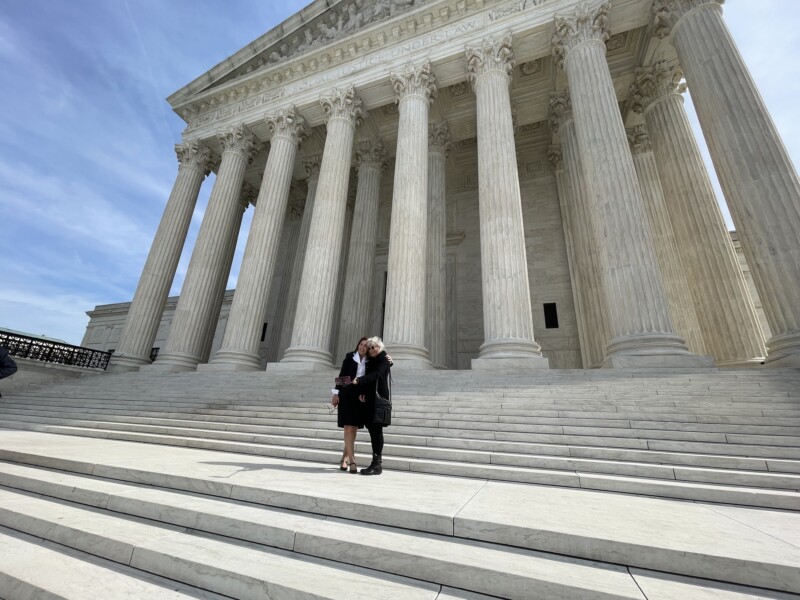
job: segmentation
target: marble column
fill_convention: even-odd
[[[426,342],[432,364],[437,368],[446,368],[448,361],[446,351],[447,317],[446,272],[446,250],[447,234],[446,211],[446,160],[451,144],[451,133],[445,122],[438,122],[429,124],[428,139],[428,158],[427,257]]]
[[[212,318],[208,324],[204,346],[200,356],[201,360],[198,368],[205,367],[209,360],[216,332],[221,314],[221,309],[224,299],[241,227],[243,216],[250,204],[256,200],[258,192],[254,187],[245,182],[242,187],[240,198],[238,217],[228,233],[226,257],[223,262],[225,266],[224,271],[218,280],[214,306],[210,311]],[[226,316],[226,326],[228,321]]]
[[[635,83],[631,87],[630,103],[633,110],[644,114],[650,136],[667,208],[672,222],[704,340],[706,351],[714,357],[718,366],[743,366],[762,363],[766,351],[757,316],[729,234],[683,105],[682,73],[679,67],[662,62],[654,66],[637,70]]]
[[[278,341],[278,349],[274,359],[276,361],[281,360],[286,350],[290,346],[293,326],[298,300],[309,235],[320,171],[321,161],[321,155],[313,155],[304,159],[304,166],[307,178],[307,193],[302,215],[297,250],[292,263],[291,280],[284,317],[280,324],[280,331]]]
[[[643,195],[645,210],[652,233],[657,257],[666,291],[669,310],[678,334],[685,339],[690,350],[697,354],[706,354],[705,345],[685,269],[679,249],[689,247],[684,239],[678,242],[675,235],[649,136],[645,126],[639,125],[627,131],[635,168]],[[692,259],[691,251],[686,258]]]
[[[711,367],[711,359],[690,354],[684,340],[677,335],[668,310],[666,296],[636,174],[606,57],[605,41],[608,36],[608,1],[592,9],[580,4],[572,15],[556,18],[553,51],[555,63],[564,68],[570,89],[577,137],[586,181],[590,183],[595,216],[594,229],[599,248],[603,286],[606,293],[611,338],[606,351],[606,367]]]
[[[261,365],[259,350],[260,337],[279,246],[281,230],[286,216],[289,193],[298,145],[309,131],[304,120],[293,105],[275,115],[269,116],[265,119],[271,134],[270,150],[262,180],[255,211],[243,257],[226,329],[221,347],[213,359],[212,370],[258,370]]]
[[[471,362],[474,369],[547,368],[550,362],[541,356],[541,350],[534,337],[522,210],[509,88],[514,61],[510,34],[499,40],[485,39],[481,46],[466,48],[468,78],[476,95],[482,288],[485,341],[480,348],[479,357]]]
[[[712,158],[773,336],[767,343],[767,365],[800,367],[800,269],[800,180],[764,103],[722,17],[721,0],[659,0],[654,3],[655,32],[662,37],[668,35],[678,54]]]
[[[227,263],[230,236],[240,218],[240,196],[246,167],[262,147],[261,143],[243,124],[217,136],[223,149],[221,163],[195,245],[168,336],[165,350],[149,368],[158,371],[179,371],[194,370],[202,358],[208,327],[219,315],[213,313],[216,303],[216,292],[220,281],[229,268]]]
[[[352,86],[343,90],[334,90],[331,96],[321,98],[321,104],[328,117],[327,132],[318,185],[320,191],[315,200],[291,341],[281,363],[271,363],[268,368],[284,368],[305,370],[328,369],[333,368],[331,353],[329,349],[339,266],[341,256],[350,169],[355,130],[364,118],[360,100]]]
[[[368,334],[374,275],[374,261],[377,239],[381,176],[387,165],[387,153],[382,144],[370,141],[356,144],[355,153],[358,182],[354,209],[354,213],[344,288],[338,349],[336,355],[337,360],[343,358],[347,352],[352,351],[360,337]]]
[[[602,366],[605,360],[605,351],[610,337],[607,303],[601,275],[598,246],[594,230],[594,222],[598,217],[593,214],[594,207],[589,187],[585,181],[568,90],[552,94],[549,108],[551,130],[560,137],[565,186],[569,192],[562,202],[573,240],[575,269],[572,273],[580,295],[578,320],[583,354],[585,368],[597,368]]]
[[[391,216],[384,328],[385,343],[397,367],[431,368],[428,350],[425,345],[427,210],[428,172],[428,129],[429,105],[436,96],[435,77],[428,62],[418,68],[410,67],[404,72],[392,73],[390,77],[395,91],[399,117]]]
[[[109,372],[133,371],[150,362],[150,355],[185,241],[202,182],[215,166],[215,160],[209,148],[197,140],[191,140],[175,146],[179,164],[178,173],[157,230],[124,325],[117,350],[112,357]]]
[[[333,356],[334,368],[344,356],[335,355],[340,336],[341,323],[346,276],[349,257],[350,244],[353,233],[353,222],[357,188],[356,177],[351,174],[347,200],[342,240],[342,245],[338,272],[336,280],[335,299],[331,326],[330,343],[329,350]]]

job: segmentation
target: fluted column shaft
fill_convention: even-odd
[[[240,218],[239,200],[246,167],[262,145],[246,127],[240,126],[218,136],[223,146],[222,158],[219,170],[198,235],[175,312],[165,348],[151,368],[158,370],[174,371],[194,369],[201,360],[209,324],[219,315],[213,315],[220,280],[227,271],[225,263],[229,254],[230,236]]]
[[[208,322],[204,345],[200,355],[200,368],[204,363],[208,363],[216,331],[221,314],[221,309],[227,289],[227,285],[237,245],[243,217],[250,203],[256,199],[257,191],[248,184],[244,182],[240,199],[238,216],[228,234],[226,255],[223,261],[224,269],[219,278],[215,295],[215,302],[213,308],[209,311],[213,318]]]
[[[338,348],[336,355],[337,359],[343,358],[347,352],[352,351],[360,337],[368,334],[374,274],[374,259],[377,239],[381,176],[386,167],[386,152],[382,145],[364,141],[356,147],[356,161],[358,172],[358,184],[355,201],[353,221],[345,280]]]
[[[684,365],[683,358],[690,356],[684,340],[677,336],[668,311],[666,297],[644,208],[643,201],[606,59],[607,16],[608,2],[588,13],[580,5],[574,17],[557,18],[554,52],[557,62],[563,63],[570,89],[578,144],[583,162],[584,176],[591,186],[595,209],[594,229],[599,246],[604,289],[606,293],[611,338],[606,351],[608,366],[667,366]],[[668,355],[675,357],[673,361],[663,360]]]
[[[353,149],[354,132],[362,117],[361,102],[352,87],[344,91],[336,90],[332,96],[321,99],[323,107],[328,114],[327,133],[318,186],[320,193],[315,201],[290,348],[286,352],[281,363],[295,363],[295,368],[332,368],[330,341],[339,266],[342,248],[350,166]]]
[[[150,354],[158,329],[188,231],[202,182],[214,166],[214,161],[210,150],[199,141],[190,141],[175,147],[179,162],[179,170],[153,241],[130,307],[117,350],[112,357],[110,370],[115,371],[135,370],[142,365],[150,363]]]
[[[269,153],[247,242],[228,321],[221,348],[214,357],[214,364],[237,370],[259,370],[261,361],[259,354],[260,335],[276,261],[281,231],[285,219],[289,193],[297,148],[307,129],[304,120],[293,106],[275,116],[267,117],[266,121],[273,133]]]
[[[675,235],[659,173],[649,139],[643,126],[638,126],[629,133],[634,164],[643,194],[645,209],[653,236],[657,258],[660,266],[670,312],[678,334],[685,339],[690,350],[697,354],[705,354],[706,349],[695,306],[687,279],[687,273],[680,255],[679,247],[686,248],[692,247],[682,238],[679,245]],[[686,258],[693,261],[696,255],[691,252]],[[724,309],[721,304],[716,310]],[[699,244],[695,240],[694,247]]]
[[[427,151],[429,104],[436,94],[435,79],[428,63],[418,68],[391,75],[398,102],[399,121],[391,215],[384,335],[387,348],[398,366],[430,367],[429,355],[425,343],[427,215],[428,167]]]
[[[450,131],[444,123],[430,124],[428,138],[428,220],[426,324],[426,344],[429,350],[431,362],[435,367],[444,368],[447,362],[446,349],[447,304],[446,291],[446,240],[447,234],[446,211],[446,160],[451,138]]]
[[[467,48],[468,74],[476,96],[482,285],[484,328],[484,340],[477,360],[473,360],[473,368],[512,367],[514,359],[528,366],[547,367],[547,361],[541,357],[541,350],[534,337],[523,220],[509,90],[510,74],[514,64],[510,34],[499,41],[485,40],[480,48]]]
[[[283,321],[280,325],[280,331],[278,339],[278,348],[274,360],[280,360],[290,345],[293,327],[299,296],[300,288],[315,200],[319,178],[321,157],[316,155],[305,160],[305,165],[307,177],[307,191],[300,228],[298,247],[292,265],[291,282],[287,298]]]
[[[343,230],[341,255],[339,263],[339,268],[336,281],[335,298],[333,316],[331,321],[330,350],[332,354],[336,352],[340,337],[341,322],[347,269],[349,258],[350,243],[353,235],[353,221],[356,190],[356,186],[352,180],[349,188]],[[344,356],[335,356],[334,361],[334,367],[336,362]]]
[[[638,70],[636,81],[632,87],[633,108],[644,113],[666,201],[690,283],[690,289],[705,343],[706,351],[714,357],[719,366],[734,366],[761,362],[766,353],[763,338],[753,304],[731,240],[683,105],[683,98],[679,93],[682,74],[679,68],[660,63],[651,68]]]
[[[593,213],[594,208],[591,198],[591,191],[585,180],[568,92],[564,92],[553,96],[550,105],[550,126],[561,137],[563,169],[569,195],[566,214],[571,227],[575,259],[575,270],[572,276],[577,279],[580,298],[578,320],[583,324],[581,341],[584,351],[586,368],[598,368],[604,363],[606,346],[611,338],[609,330],[606,300],[601,274],[599,251],[594,229],[594,221],[598,218]]]
[[[713,1],[673,0],[666,5],[672,9],[675,21],[670,38],[677,51],[710,152],[773,336],[767,343],[767,363],[800,367],[800,271],[800,180],[763,101],[724,22],[719,4]]]

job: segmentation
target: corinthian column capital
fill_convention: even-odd
[[[223,148],[223,152],[232,152],[241,154],[246,156],[248,164],[253,160],[256,155],[264,146],[258,139],[244,124],[234,127],[222,133],[218,134],[218,139]]]
[[[430,123],[428,129],[428,145],[429,149],[447,155],[452,145],[452,135],[450,130],[446,123],[442,121],[440,122]]]
[[[310,132],[305,120],[298,112],[294,105],[290,105],[288,108],[275,115],[271,115],[264,118],[273,139],[277,137],[284,137],[294,142],[299,145],[303,140],[307,138]]]
[[[555,172],[563,171],[563,155],[562,150],[560,145],[550,145],[547,150],[548,156],[551,166]]]
[[[399,102],[406,97],[411,95],[424,96],[429,103],[435,99],[437,94],[437,89],[435,85],[435,76],[431,68],[430,62],[427,61],[417,69],[410,65],[402,72],[390,74],[390,80],[396,95],[395,101]]]
[[[604,43],[609,37],[608,17],[609,7],[609,2],[605,1],[592,7],[583,2],[578,5],[572,15],[566,16],[557,16],[555,20],[555,31],[553,37],[553,59],[556,65],[561,67],[566,57],[572,49],[583,43],[591,41],[598,41]]]
[[[683,73],[681,67],[675,64],[671,65],[665,61],[661,61],[650,67],[636,69],[634,82],[630,87],[630,106],[636,113],[642,113],[655,101],[663,97],[676,93],[681,94],[686,90],[686,85],[683,81]]]
[[[318,154],[314,155],[308,156],[304,159],[303,163],[306,175],[308,180],[315,180],[319,178],[322,157]]]
[[[384,146],[380,142],[368,141],[363,141],[356,144],[354,150],[356,166],[357,170],[363,167],[369,167],[378,168],[384,172],[388,165],[387,159],[388,153]]]
[[[657,37],[662,39],[669,36],[677,23],[682,17],[698,8],[705,7],[721,10],[721,6],[726,0],[654,0],[651,10],[653,15],[651,25],[651,32]]]
[[[564,90],[551,93],[548,109],[550,127],[553,134],[558,134],[562,125],[573,118],[572,113],[572,109],[570,99],[569,89]]]
[[[319,98],[324,111],[328,117],[328,121],[335,119],[339,119],[347,121],[350,125],[357,127],[361,124],[365,115],[362,105],[361,99],[356,95],[354,85],[344,89],[334,89],[331,95]]]
[[[467,60],[467,78],[474,87],[477,80],[483,75],[490,71],[500,71],[508,77],[509,84],[511,75],[515,62],[512,46],[512,37],[509,31],[500,40],[489,38],[484,39],[480,47],[469,47],[465,49]]]
[[[632,154],[637,155],[652,151],[652,147],[649,134],[645,126],[640,124],[626,130],[626,133]]]
[[[248,183],[244,182],[241,189],[240,198],[240,205],[243,211],[247,209],[249,205],[254,203],[257,199],[258,195],[258,191],[255,187]]]
[[[183,143],[175,145],[175,150],[179,164],[181,168],[193,168],[202,171],[205,177],[218,166],[218,159],[207,146],[198,140],[189,140]]]

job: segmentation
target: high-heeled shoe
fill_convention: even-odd
[[[349,462],[349,472],[352,473],[358,473],[358,469],[357,465],[354,460],[353,462]]]
[[[343,471],[347,471],[348,470],[348,466],[349,462],[344,454],[341,459],[339,468]]]

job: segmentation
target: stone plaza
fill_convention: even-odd
[[[177,151],[177,175],[132,302],[95,307],[82,346],[113,352],[107,373],[43,385],[4,381],[0,401],[0,598],[443,600],[726,600],[799,598],[800,590],[800,180],[724,20],[722,0],[317,0],[170,96],[168,102],[187,124]],[[387,428],[382,477],[353,477],[337,469],[343,436],[326,404],[335,367],[362,335],[381,334],[394,361],[393,424]],[[179,297],[168,297],[202,185],[213,171],[214,182]],[[736,230],[729,233],[684,106],[688,88]],[[254,211],[234,291],[226,289],[245,210]],[[355,445],[359,463],[372,451],[364,433]]]

